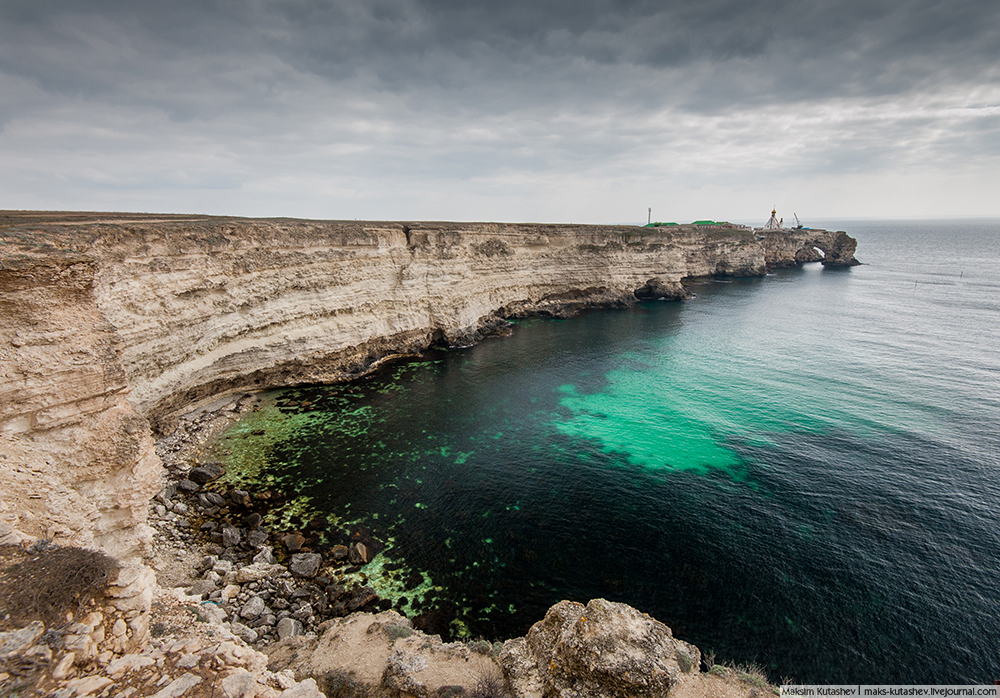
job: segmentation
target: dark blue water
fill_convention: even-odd
[[[363,572],[410,614],[444,608],[455,634],[494,638],[523,634],[556,600],[600,597],[626,602],[669,624],[676,634],[723,659],[761,663],[776,681],[788,676],[802,683],[988,683],[1000,673],[1000,221],[934,222],[856,222],[825,222],[858,238],[861,267],[834,270],[812,265],[759,279],[698,283],[691,302],[646,304],[631,310],[590,312],[568,320],[531,320],[519,323],[511,335],[464,350],[438,351],[353,384],[284,391],[230,432],[221,447],[232,451],[233,479],[253,487],[276,486],[296,496],[283,518],[288,528],[320,515],[337,531],[365,526],[390,544]]]

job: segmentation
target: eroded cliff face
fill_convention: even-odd
[[[101,238],[89,252],[102,260],[98,301],[102,312],[117,329],[122,341],[122,359],[137,407],[157,419],[203,398],[233,389],[336,380],[360,373],[385,355],[423,350],[433,342],[470,343],[504,317],[539,312],[560,313],[583,306],[634,303],[634,290],[651,286],[659,296],[684,297],[681,277],[725,271],[736,274],[763,274],[761,250],[744,236],[706,240],[688,233],[666,236],[631,228],[493,225],[275,222],[240,222],[199,230],[173,231],[151,228],[114,239]]]
[[[128,399],[128,379],[118,358],[119,343],[113,327],[102,316],[96,303],[94,279],[98,266],[94,260],[72,255],[53,254],[6,259],[0,273],[0,427],[0,518],[24,535],[100,549],[121,558],[133,558],[149,534],[144,525],[148,500],[159,490],[159,462],[155,455],[147,421]],[[19,535],[8,533],[8,541],[17,541]]]
[[[137,214],[0,214],[2,317],[0,332],[0,514],[25,533],[96,546],[120,556],[140,550],[146,504],[157,488],[158,468],[147,419],[160,431],[170,431],[174,414],[227,391],[340,380],[361,374],[386,357],[423,350],[434,342],[469,344],[510,317],[538,313],[564,314],[586,306],[628,305],[640,298],[685,298],[684,278],[713,275],[749,276],[803,261],[823,248],[828,264],[853,264],[854,240],[843,233],[788,231],[759,239],[749,232],[681,226],[669,229],[577,225],[339,222],[188,217],[167,219]]]

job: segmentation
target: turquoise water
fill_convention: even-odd
[[[220,447],[231,452],[236,482],[282,489],[294,499],[270,524],[293,528],[319,516],[329,522],[328,544],[361,527],[389,544],[366,573],[411,616],[438,608],[450,618],[452,634],[494,638],[521,634],[557,600],[603,597],[632,604],[669,624],[677,635],[727,660],[761,662],[776,680],[846,683],[989,683],[1000,664],[1000,520],[996,504],[1000,495],[1000,222],[855,222],[826,225],[858,237],[861,267],[834,270],[812,265],[762,278],[697,283],[692,301],[586,313],[573,319],[518,322],[512,335],[463,350],[439,351],[351,384],[282,391],[230,432]]]

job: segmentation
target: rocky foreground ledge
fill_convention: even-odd
[[[322,623],[313,633],[291,633],[267,648],[267,655],[246,645],[233,631],[237,621],[227,621],[222,605],[180,591],[151,587],[133,572],[124,571],[60,620],[33,621],[0,633],[0,692],[21,696],[161,698],[459,698],[702,698],[708,696],[756,696],[776,690],[756,671],[707,663],[697,648],[673,637],[670,628],[626,605],[595,598],[585,605],[567,600],[554,605],[526,636],[495,644],[483,641],[446,643],[413,628],[410,620],[391,610],[378,613],[361,612]],[[89,555],[82,550],[35,545],[30,549],[0,547],[5,576],[14,577],[45,555],[79,560]],[[7,627],[24,607],[10,605],[0,627]],[[135,625],[150,624],[151,636],[139,643]]]
[[[563,316],[587,307],[624,307],[646,299],[686,299],[685,279],[708,276],[761,276],[771,269],[821,261],[828,266],[853,266],[856,241],[843,232],[792,230],[758,233],[721,227],[680,226],[658,229],[630,226],[312,221],[127,214],[4,212],[0,218],[0,546],[9,546],[12,567],[21,553],[42,557],[50,545],[88,547],[114,557],[121,569],[91,610],[75,608],[72,619],[17,627],[1,615],[0,655],[8,669],[0,670],[0,682],[19,681],[37,663],[60,698],[91,695],[218,695],[217,684],[225,695],[277,695],[279,691],[317,690],[265,672],[266,659],[233,633],[232,618],[203,618],[205,600],[159,586],[145,561],[157,560],[156,535],[148,520],[151,501],[165,484],[154,437],[170,438],[182,414],[222,396],[270,387],[338,381],[359,377],[391,358],[418,353],[435,344],[466,345],[503,328],[507,318],[538,314]],[[582,613],[560,629],[551,657],[529,638],[491,658],[518,695],[646,695],[638,685],[596,694],[598,678],[618,671],[611,654],[582,642],[593,630],[594,613]],[[683,689],[683,661],[668,632],[640,630],[644,622],[628,620],[641,647],[675,659],[655,659],[642,680],[661,691],[663,676],[682,675],[670,694]],[[387,681],[385,669],[369,687],[379,695],[423,695],[412,684]],[[317,624],[313,657],[328,634],[350,620],[337,618]]]

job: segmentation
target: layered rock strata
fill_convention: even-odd
[[[147,421],[128,398],[128,379],[118,355],[122,349],[118,336],[99,308],[95,286],[99,265],[96,260],[70,254],[20,256],[15,265],[6,257],[0,270],[0,431],[0,517],[17,532],[4,539],[16,543],[28,538],[51,539],[103,550],[121,559],[134,558],[141,543],[150,539],[145,523],[148,501],[160,488],[160,467]]]
[[[792,230],[760,237],[746,231],[679,226],[668,229],[579,225],[341,222],[190,217],[168,219],[146,215],[9,213],[0,215],[0,368],[0,517],[21,534],[96,547],[120,557],[136,556],[149,536],[143,526],[146,504],[158,489],[159,470],[148,422],[161,433],[170,433],[176,415],[196,404],[236,390],[339,380],[359,375],[390,356],[421,351],[433,343],[467,344],[503,324],[503,318],[539,313],[564,314],[583,307],[628,305],[640,298],[685,298],[685,278],[713,275],[749,276],[814,257],[817,246],[832,264],[852,264],[855,241],[844,233]]]

